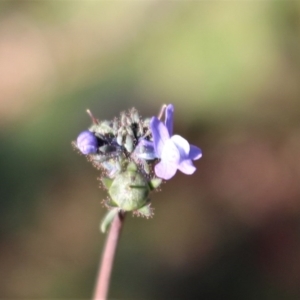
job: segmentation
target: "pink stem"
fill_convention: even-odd
[[[124,212],[119,212],[115,217],[111,225],[108,236],[106,242],[101,262],[99,269],[93,300],[106,300],[108,293],[113,264],[118,243],[120,236],[121,231],[125,216]]]

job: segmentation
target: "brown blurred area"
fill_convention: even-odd
[[[155,115],[163,103],[173,103],[175,107],[175,131],[203,150],[203,158],[196,162],[197,170],[193,177],[178,173],[175,178],[163,185],[161,192],[151,195],[156,214],[150,221],[128,215],[115,264],[110,296],[115,299],[300,299],[300,70],[300,5],[297,1],[196,2],[174,1],[0,1],[0,246],[0,299],[87,299],[91,297],[99,259],[106,238],[99,230],[99,223],[105,212],[100,202],[107,196],[99,187],[98,172],[71,148],[71,141],[91,123],[85,111],[88,107],[98,119],[110,119],[134,105],[144,117]]]

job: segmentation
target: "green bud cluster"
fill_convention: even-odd
[[[148,218],[153,216],[153,210],[150,205],[149,193],[159,187],[162,181],[154,175],[153,169],[156,159],[142,159],[134,152],[140,140],[143,139],[152,142],[152,137],[149,128],[149,119],[143,120],[135,108],[131,108],[128,112],[122,112],[119,118],[115,118],[111,121],[98,121],[91,115],[93,123],[89,130],[97,139],[97,149],[96,153],[91,153],[87,155],[88,160],[98,169],[102,171],[100,179],[105,189],[108,191],[109,198],[103,202],[109,210],[108,214],[104,219],[101,226],[102,231],[105,231],[113,218],[114,214],[121,210],[125,212],[132,211],[134,215],[141,216]],[[72,144],[78,149],[76,142]]]

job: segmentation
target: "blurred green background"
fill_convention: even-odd
[[[173,103],[175,107],[175,131],[203,149],[203,158],[196,162],[197,171],[192,177],[179,173],[152,197],[155,215],[151,220],[127,217],[114,269],[110,294],[111,299],[300,299],[300,9],[300,2],[294,1],[11,1],[0,1],[0,206],[0,298],[53,299],[86,299],[91,298],[100,255],[106,237],[99,232],[99,223],[105,212],[100,202],[108,195],[99,189],[98,172],[71,148],[71,141],[91,123],[85,111],[88,107],[98,119],[111,119],[121,111],[135,106],[144,117],[156,115],[163,103]]]

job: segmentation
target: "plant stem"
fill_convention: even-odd
[[[124,212],[119,212],[115,217],[111,225],[108,236],[106,242],[102,258],[99,268],[93,300],[106,300],[107,298],[109,287],[112,270],[113,264],[118,243],[120,236],[121,230],[124,222],[125,214]]]

